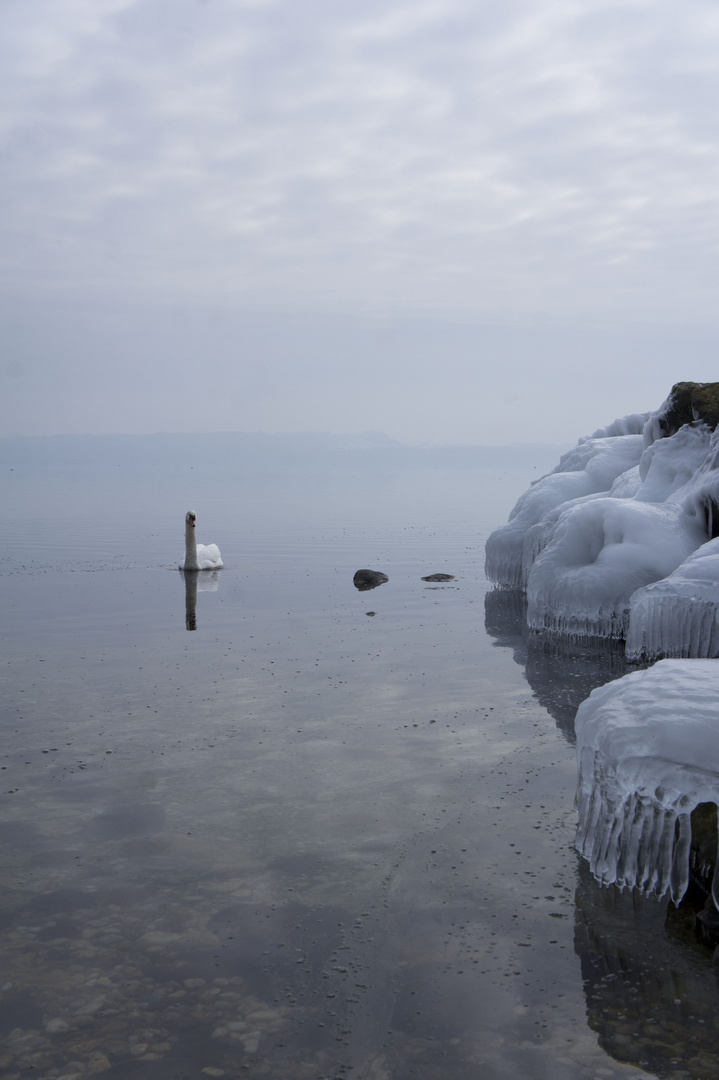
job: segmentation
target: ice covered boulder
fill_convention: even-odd
[[[577,805],[579,817],[576,839],[577,850],[586,858],[595,877],[604,884],[617,884],[661,897],[667,893],[678,904],[686,890],[690,874],[691,812],[701,803],[719,803],[719,662],[697,660],[662,660],[647,670],[637,671],[593,691],[578,709],[576,720],[578,771]],[[719,908],[719,892],[716,870],[712,890],[715,905]]]
[[[528,530],[565,503],[582,497],[608,492],[617,478],[639,463],[644,447],[641,433],[635,432],[630,434],[594,437],[580,440],[576,447],[563,455],[555,469],[535,482],[519,499],[510,514],[509,523],[493,532],[487,540],[485,552],[487,577],[498,584],[515,587],[523,583],[523,546]]]
[[[685,497],[710,448],[710,431],[703,425],[681,428],[675,434],[645,447],[636,470],[618,495],[616,481],[609,496],[573,501],[557,508],[526,533],[523,550],[525,579],[528,601],[529,628],[582,636],[624,637],[628,627],[631,595],[638,589],[670,574],[707,539],[704,520],[685,506]]]
[[[666,631],[640,622],[670,619],[670,599],[658,603],[661,590],[646,595],[658,602],[633,603],[634,594],[673,575],[694,552],[719,534],[719,398],[719,384],[678,383],[658,411],[626,417],[584,439],[561,460],[554,472],[540,479],[518,501],[507,524],[490,535],[486,547],[486,573],[494,583],[526,589],[529,628],[580,637],[625,637],[629,631],[630,613],[636,611],[637,641],[655,644],[636,646],[650,655],[716,655],[714,642],[705,640],[710,619],[708,607],[698,630],[697,620],[683,622],[691,640],[662,649],[661,642],[668,640]],[[677,598],[689,595],[684,585],[674,588]],[[704,599],[712,591],[703,587]]]
[[[664,657],[719,657],[719,537],[702,545],[667,577],[638,590],[631,597],[628,630],[626,640],[626,654],[629,659]]]
[[[531,567],[527,582],[527,618],[530,629],[555,631],[582,637],[624,637],[628,626],[630,598],[636,590],[671,573],[696,549],[705,537],[695,521],[686,521],[679,507],[612,498],[599,498],[572,506],[559,516],[550,539]]]
[[[633,497],[643,502],[666,503],[678,492],[688,493],[701,471],[710,453],[712,445],[712,433],[706,425],[699,423],[695,425],[685,425],[672,435],[653,442],[649,442],[641,456],[638,469],[640,483]]]

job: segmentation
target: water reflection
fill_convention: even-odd
[[[238,550],[228,549],[222,603],[213,607],[212,633],[184,634],[177,585],[166,567],[173,522],[142,573],[123,548],[120,570],[67,574],[62,567],[35,577],[0,577],[4,608],[17,616],[4,635],[3,656],[16,690],[4,692],[3,708],[13,718],[2,774],[7,832],[2,836],[0,1051],[14,1073],[54,1076],[107,1074],[117,1080],[250,1075],[282,1080],[517,1080],[617,1080],[638,1074],[609,1060],[588,1028],[573,935],[576,860],[572,847],[573,752],[531,693],[520,668],[484,634],[478,600],[484,588],[479,524],[440,511],[487,504],[467,497],[468,481],[422,477],[414,486],[381,475],[387,513],[383,533],[375,502],[353,509],[357,492],[342,478],[332,490],[309,483],[244,485],[247,498],[227,499],[227,483],[218,484],[213,504],[227,514],[221,534],[238,537]],[[391,583],[368,598],[349,585],[353,570],[368,558],[389,570]],[[456,567],[455,588],[431,588],[418,577],[434,565]],[[192,574],[195,590],[219,587],[219,574]],[[118,533],[110,521],[108,553]],[[197,596],[185,608],[197,618]],[[138,544],[135,563],[149,560]]]
[[[511,649],[516,663],[525,669],[526,678],[537,699],[556,721],[558,727],[570,743],[575,743],[574,721],[579,704],[596,688],[637,668],[626,661],[622,644],[611,639],[588,643],[530,631],[526,622],[527,595],[521,590],[494,589],[485,595],[485,627],[497,646]]]
[[[198,571],[186,571],[180,567],[179,572],[184,579],[185,587],[185,623],[187,631],[195,631],[197,627],[196,609],[198,592],[214,592],[218,591],[220,579],[220,570]]]
[[[642,759],[632,758],[636,796],[626,813],[622,803],[604,831],[606,842],[618,847],[633,840],[634,858],[641,863],[641,875],[626,873],[624,884],[660,881],[662,856],[671,863],[682,845],[690,879],[676,894],[676,903],[612,884],[612,877],[602,884],[599,864],[592,869],[582,858],[578,862],[578,883],[575,895],[575,952],[580,957],[589,1026],[599,1035],[599,1045],[618,1062],[635,1065],[660,1077],[698,1080],[717,1075],[716,1043],[719,1032],[719,988],[711,954],[717,940],[717,917],[710,897],[717,849],[717,790],[707,775],[700,796],[715,801],[696,806],[699,797],[682,802],[681,765],[674,769],[671,782],[665,785],[683,807],[685,823],[675,836],[673,818],[662,845],[659,816],[650,801],[639,794],[651,781],[649,774],[642,780]],[[638,669],[626,662],[621,644],[604,641],[586,645],[529,632],[526,623],[526,595],[519,590],[495,589],[485,598],[485,627],[497,646],[510,649],[534,693],[570,742],[576,742],[574,722],[578,706],[596,688]],[[584,800],[587,820],[580,822],[585,831],[599,828],[598,797]],[[615,806],[606,791],[607,777],[603,772],[597,779],[611,812]]]
[[[389,580],[387,575],[382,572],[368,569],[360,569],[355,572],[353,579],[353,583],[358,591],[367,591],[375,588],[385,583]]]
[[[709,956],[699,943],[694,930],[694,910],[699,899],[691,892],[680,906],[632,891],[600,886],[582,860],[576,893],[575,950],[581,962],[589,1024],[599,1037],[600,1044],[615,1060],[633,1063],[662,1077],[705,1077],[717,1075],[716,1043],[719,1032],[719,990],[716,965],[712,970]]]

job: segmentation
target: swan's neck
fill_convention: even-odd
[[[184,568],[187,570],[198,570],[196,533],[195,528],[188,522],[186,522],[185,538],[186,542],[185,561]]]

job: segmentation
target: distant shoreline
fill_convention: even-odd
[[[360,467],[405,469],[428,468],[536,467],[543,472],[552,470],[570,444],[517,443],[501,446],[475,444],[423,445],[404,444],[378,433],[335,435],[323,433],[289,433],[285,434],[225,432],[188,434],[164,433],[136,435],[41,435],[0,437],[0,468],[80,466],[84,467],[112,463],[127,467],[160,465],[171,463],[223,471],[226,466],[254,469],[315,467],[328,468]]]

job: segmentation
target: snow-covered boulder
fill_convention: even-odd
[[[719,803],[719,664],[711,660],[662,660],[647,670],[634,672],[594,690],[578,709],[575,723],[579,774],[577,801],[579,816],[576,845],[599,881],[662,896],[668,893],[677,904],[685,893],[690,874],[691,812],[701,803]],[[712,892],[715,904],[719,908],[719,892],[716,872]]]
[[[494,531],[488,539],[485,552],[488,578],[496,583],[514,587],[522,584],[523,572],[522,558],[524,541],[527,531],[557,508],[578,498],[608,492],[617,478],[639,463],[643,450],[643,441],[640,433],[619,436],[582,439],[575,448],[563,455],[555,469],[535,482],[519,499],[510,514],[508,525]]]
[[[624,499],[600,498],[573,506],[559,517],[549,542],[533,564],[527,579],[527,618],[529,627],[581,636],[624,637],[627,628],[630,597],[637,589],[671,573],[698,547],[704,537],[696,522],[686,522],[678,508]]]
[[[632,625],[631,655],[717,656],[711,634],[708,641],[709,606],[700,623],[685,620],[686,635],[671,626],[671,595],[689,596],[680,568],[695,552],[719,534],[719,429],[714,430],[719,416],[719,384],[680,383],[656,412],[625,417],[583,439],[560,462],[554,471],[541,479],[519,498],[507,525],[493,532],[486,544],[486,573],[497,584],[525,588],[527,595],[527,620],[530,628],[582,637],[626,637]],[[650,587],[675,575],[670,591]],[[702,599],[713,604],[714,590],[702,586]]]
[[[719,537],[702,545],[668,576],[636,591],[631,597],[628,630],[626,638],[626,656],[632,660],[660,657],[719,657]]]

